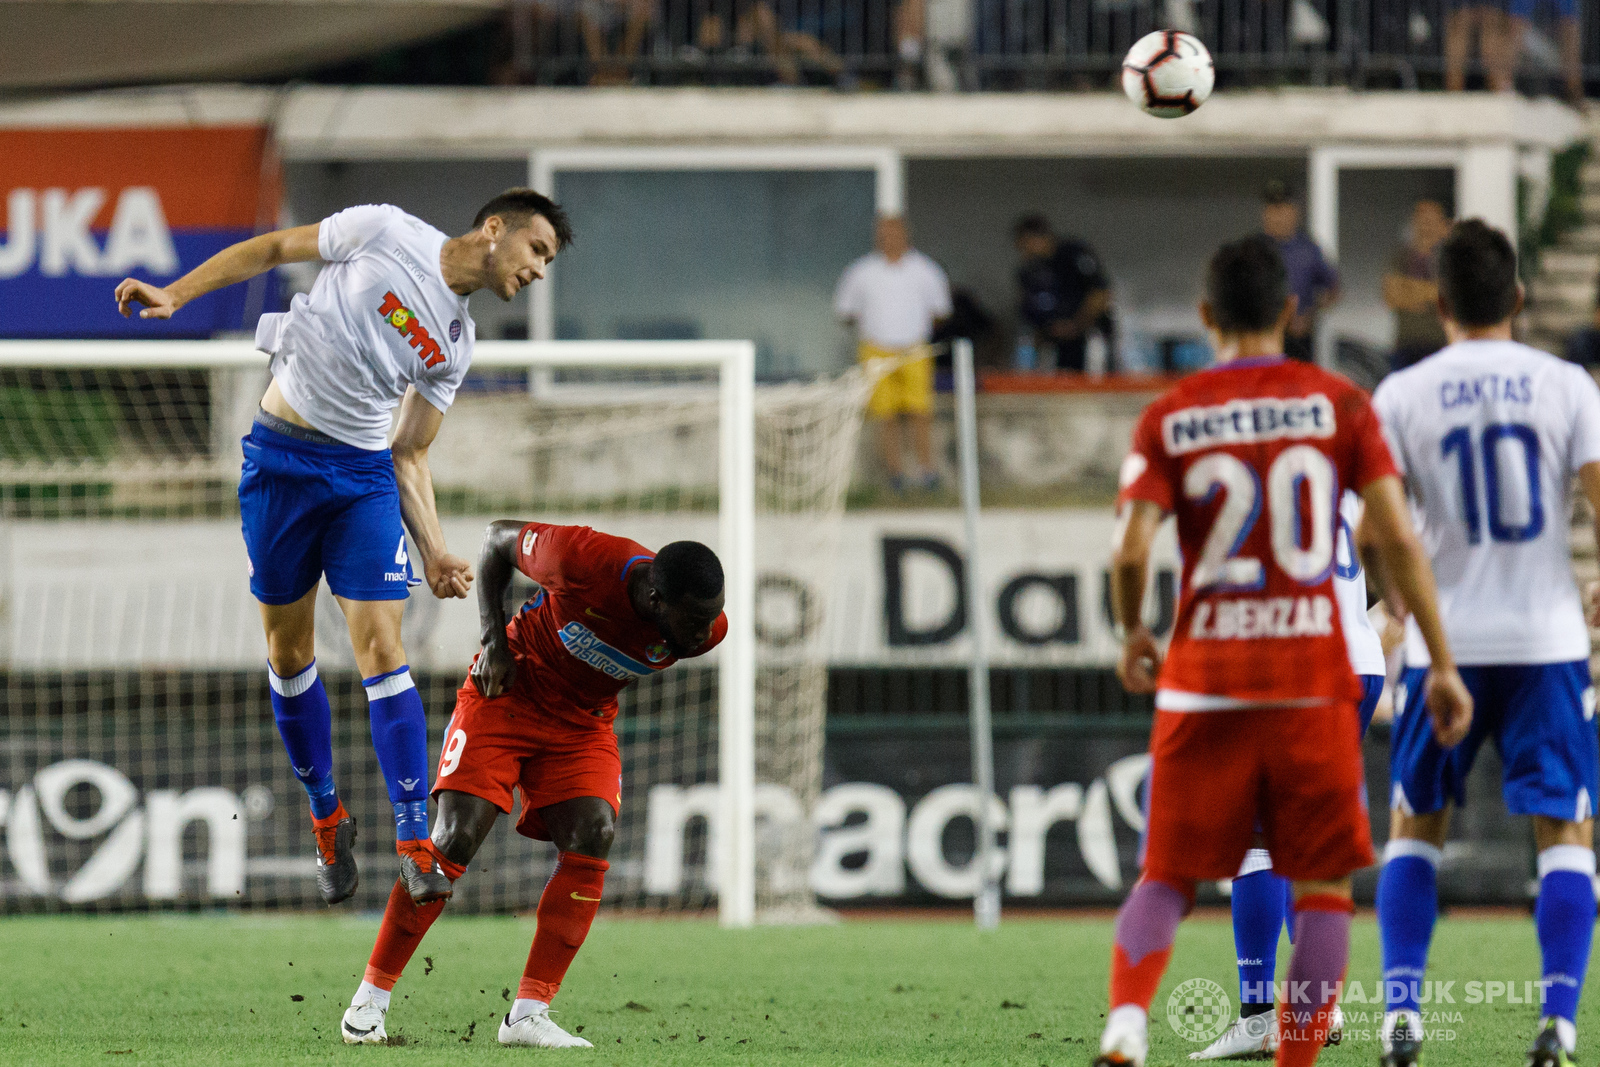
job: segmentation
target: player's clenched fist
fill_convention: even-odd
[[[426,579],[434,595],[440,599],[465,598],[469,595],[473,579],[471,563],[461,557],[446,554],[424,566]]]
[[[1437,743],[1444,748],[1450,748],[1464,740],[1471,726],[1473,710],[1473,699],[1458,672],[1452,669],[1447,671],[1430,671],[1426,699]]]
[[[1142,694],[1155,692],[1157,675],[1162,657],[1154,637],[1148,629],[1142,626],[1128,634],[1124,642],[1116,673],[1127,692]]]
[[[146,319],[169,319],[178,307],[177,299],[167,290],[129,277],[116,286],[115,297],[120,314],[124,317],[130,317],[136,303],[145,305],[144,309],[139,311],[139,317]]]

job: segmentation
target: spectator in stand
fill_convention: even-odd
[[[579,25],[587,54],[593,66],[590,84],[598,86],[628,84],[634,76],[633,64],[639,57],[653,17],[653,0],[578,0],[576,7]]]
[[[1451,91],[1463,91],[1466,86],[1466,72],[1473,34],[1477,34],[1480,54],[1484,65],[1488,90],[1495,92],[1512,92],[1514,84],[1514,72],[1520,48],[1520,36],[1514,49],[1511,24],[1502,2],[1484,2],[1480,0],[1454,0],[1453,8],[1446,17],[1444,47],[1446,69],[1445,88]]]
[[[1406,242],[1393,252],[1383,282],[1384,303],[1394,312],[1395,346],[1391,356],[1391,370],[1403,369],[1441,349],[1448,343],[1438,312],[1436,248],[1449,233],[1451,220],[1438,200],[1424,199],[1415,204]]]
[[[1587,110],[1582,65],[1580,15],[1577,0],[1550,0],[1550,6],[1554,8],[1558,17],[1558,33],[1566,97],[1570,104],[1580,110]],[[1540,0],[1511,0],[1507,47],[1513,71],[1522,51],[1523,41]]]
[[[857,331],[859,359],[872,371],[892,367],[877,383],[867,405],[867,416],[877,424],[881,457],[892,487],[897,493],[907,488],[900,421],[909,424],[918,467],[917,481],[925,489],[937,488],[939,479],[932,457],[931,424],[933,401],[933,365],[928,344],[937,323],[952,313],[951,295],[945,272],[930,258],[913,248],[905,221],[898,217],[881,217],[876,226],[875,251],[851,263],[839,280],[834,299],[835,313]]]
[[[1101,260],[1089,246],[1078,239],[1057,237],[1043,214],[1029,214],[1017,220],[1013,236],[1022,261],[1017,274],[1021,295],[1021,316],[1027,336],[1038,356],[1038,368],[1081,373],[1086,370],[1088,336],[1099,329],[1111,341],[1111,291]]]
[[[767,0],[735,0],[732,6],[733,22],[731,37],[723,16],[715,10],[708,12],[700,22],[697,32],[697,47],[708,54],[726,50],[748,50],[758,46],[770,57],[777,82],[782,85],[799,85],[802,78],[802,63],[821,70],[836,80],[845,73],[844,61],[822,42],[820,35],[821,23],[816,19],[791,19],[789,26],[782,23],[776,8]]]
[[[1568,339],[1565,348],[1565,358],[1569,361],[1586,367],[1593,371],[1600,368],[1600,287],[1597,287],[1596,303],[1592,321],[1590,325],[1579,330]]]
[[[1301,214],[1299,206],[1285,182],[1275,179],[1267,183],[1263,191],[1262,232],[1276,243],[1285,266],[1291,291],[1297,299],[1297,312],[1285,336],[1285,353],[1289,358],[1304,362],[1315,362],[1314,344],[1317,317],[1339,299],[1339,274],[1327,261],[1321,249],[1301,228]]]

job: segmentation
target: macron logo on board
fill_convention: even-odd
[[[179,260],[159,195],[153,187],[133,186],[117,191],[111,222],[103,247],[98,243],[91,227],[111,198],[111,191],[103,187],[30,189],[14,187],[6,197],[6,240],[0,244],[0,280],[27,274],[37,264],[39,273],[47,277],[82,276],[120,276],[142,270],[154,275],[173,275],[179,272]]]

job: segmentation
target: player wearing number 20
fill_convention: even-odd
[[[1256,237],[1225,246],[1211,259],[1201,311],[1220,365],[1191,376],[1150,405],[1139,420],[1123,470],[1113,565],[1113,606],[1126,635],[1117,673],[1132,692],[1156,692],[1143,875],[1118,914],[1112,963],[1110,1008],[1097,1065],[1142,1067],[1148,1051],[1147,1014],[1198,880],[1229,879],[1239,870],[1258,825],[1277,872],[1294,883],[1296,937],[1288,975],[1289,1001],[1279,1007],[1278,1064],[1310,1067],[1325,1042],[1348,959],[1351,914],[1350,873],[1373,862],[1362,784],[1357,703],[1363,693],[1352,669],[1334,589],[1340,496],[1346,486],[1359,492],[1384,561],[1439,665],[1430,699],[1448,741],[1465,732],[1471,700],[1452,668],[1426,559],[1409,522],[1398,477],[1368,398],[1345,378],[1283,358],[1283,332],[1296,311],[1281,258],[1273,245]],[[1167,515],[1175,515],[1185,570],[1172,639],[1165,663],[1141,616],[1151,541]]]
[[[1436,743],[1418,710],[1431,662],[1414,625],[1408,627],[1404,675],[1397,693],[1391,763],[1393,815],[1378,897],[1388,1003],[1385,1064],[1414,1064],[1421,1033],[1418,996],[1436,912],[1436,870],[1446,835],[1450,804],[1464,801],[1464,779],[1482,742],[1492,738],[1504,761],[1504,798],[1511,812],[1532,817],[1539,851],[1538,937],[1543,953],[1544,1015],[1528,1062],[1536,1067],[1567,1063],[1576,1041],[1574,1019],[1595,919],[1593,813],[1600,786],[1600,758],[1589,669],[1590,641],[1570,562],[1571,483],[1574,477],[1600,513],[1600,390],[1585,369],[1512,341],[1512,319],[1522,306],[1514,252],[1504,236],[1475,219],[1456,225],[1439,250],[1440,310],[1451,345],[1385,381],[1373,398],[1397,463],[1404,474],[1439,581],[1445,627],[1478,711],[1466,740],[1454,750]]]

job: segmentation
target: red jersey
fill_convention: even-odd
[[[1157,707],[1175,712],[1252,704],[1358,699],[1361,691],[1350,666],[1333,587],[1338,505],[1344,487],[1360,490],[1379,478],[1397,473],[1367,396],[1347,380],[1311,365],[1275,357],[1231,362],[1187,377],[1144,410],[1122,469],[1119,507],[1131,500],[1146,500],[1175,515],[1184,577],[1171,642],[1159,679]]]
[[[654,554],[634,541],[582,527],[531,522],[523,527],[517,542],[516,566],[542,588],[506,626],[517,674],[513,694],[542,711],[578,725],[593,726],[609,724],[618,714],[616,695],[632,681],[672,666],[677,660],[668,649],[655,622],[639,618],[628,595],[626,579],[633,566],[652,561]],[[725,614],[714,622],[710,639],[694,655],[701,655],[719,643],[728,632]]]

